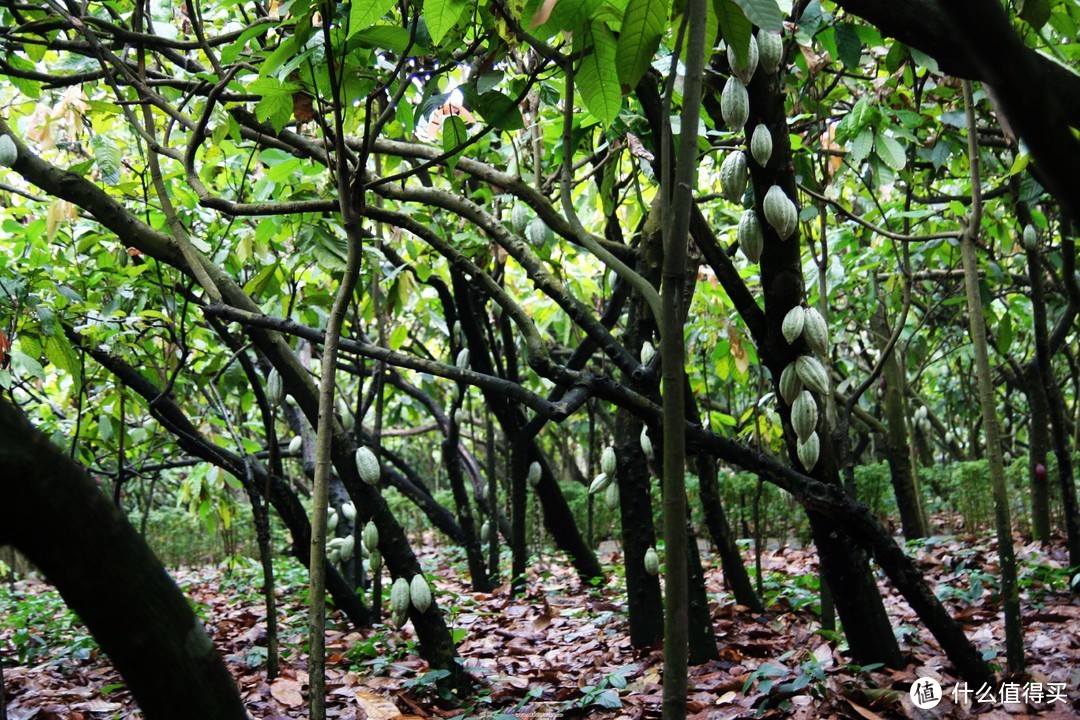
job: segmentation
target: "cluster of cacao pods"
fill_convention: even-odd
[[[408,619],[408,612],[410,605],[423,614],[432,604],[433,598],[430,587],[422,574],[416,574],[410,580],[403,577],[398,577],[391,586],[390,603],[392,619],[396,627],[401,628]]]
[[[801,355],[782,371],[780,381],[780,394],[783,401],[791,406],[791,422],[797,437],[797,452],[800,462],[808,472],[817,464],[820,452],[820,439],[816,431],[819,418],[819,410],[816,396],[827,396],[830,391],[828,375],[824,365],[813,355]],[[828,352],[828,329],[825,320],[815,308],[795,306],[786,315],[782,324],[782,333],[789,344],[793,344],[800,338],[804,338],[812,351],[823,356]]]

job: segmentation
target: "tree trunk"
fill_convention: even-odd
[[[0,399],[0,492],[6,500],[0,507],[0,544],[10,543],[29,557],[84,622],[123,677],[148,719],[248,718],[232,678],[203,627],[163,567],[116,506],[102,494],[85,472],[32,426],[7,400]]]
[[[1021,377],[1028,402],[1030,414],[1028,433],[1028,469],[1030,481],[1031,516],[1031,532],[1035,540],[1045,543],[1050,541],[1050,487],[1047,461],[1051,442],[1049,409],[1046,391],[1036,362],[1024,367]]]
[[[709,455],[701,454],[696,461],[699,484],[706,525],[719,554],[725,579],[734,596],[736,603],[747,607],[753,612],[762,612],[764,608],[752,585],[721,502],[717,479],[716,460]]]

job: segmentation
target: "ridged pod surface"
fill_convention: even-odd
[[[820,439],[815,431],[804,441],[797,441],[797,452],[800,462],[807,471],[811,471],[817,463],[820,451]]]
[[[406,615],[411,601],[411,590],[409,580],[403,577],[399,577],[394,582],[391,588],[390,604],[392,612],[395,616],[400,615]]]
[[[654,450],[653,445],[649,436],[647,427],[643,427],[640,436],[640,444],[644,454],[647,459],[652,459],[654,455]]]
[[[759,262],[764,244],[764,236],[756,212],[752,209],[748,209],[743,214],[739,222],[736,235],[739,247],[748,261],[755,264]]]
[[[812,394],[806,390],[802,390],[792,404],[791,419],[792,425],[799,440],[804,442],[816,429],[818,418],[818,407]]]
[[[750,148],[751,154],[757,164],[762,167],[766,166],[772,154],[773,143],[771,134],[768,128],[763,124],[759,123],[755,128],[752,134],[750,142]]]
[[[414,575],[409,585],[410,591],[410,602],[419,612],[425,612],[432,603],[432,594],[429,585],[422,574]]]
[[[650,575],[655,576],[659,574],[659,558],[655,547],[650,546],[647,550],[644,557],[644,564],[646,572]]]
[[[783,57],[783,41],[781,35],[769,32],[759,31],[757,35],[757,41],[759,61],[759,65],[766,74],[773,74],[778,70]]]
[[[601,463],[601,470],[606,474],[610,476],[614,475],[616,468],[616,454],[613,446],[606,446],[602,452]]]
[[[611,482],[611,478],[605,473],[601,471],[594,479],[590,485],[588,492],[591,494],[595,494],[604,491]]]
[[[11,137],[7,133],[0,136],[0,166],[6,167],[10,167],[18,160],[18,152],[17,147]]]
[[[789,238],[797,228],[798,222],[798,213],[795,205],[778,185],[773,185],[767,192],[762,204],[766,220],[782,240]]]
[[[645,341],[642,346],[640,353],[640,360],[643,365],[647,365],[652,361],[656,354],[655,348],[650,341]]]
[[[618,508],[620,499],[619,488],[616,483],[610,483],[605,490],[605,496],[604,498],[606,507],[610,510],[614,510]]]
[[[365,446],[360,446],[355,453],[355,462],[358,473],[363,481],[367,484],[373,486],[378,484],[381,474],[381,469],[378,461],[373,452]]]
[[[787,365],[781,374],[780,383],[780,390],[781,396],[786,404],[791,405],[799,394],[803,389],[803,383],[797,371],[796,363],[792,362]]]
[[[267,378],[266,391],[267,399],[271,406],[278,407],[284,398],[284,391],[282,378],[276,369],[272,369]]]
[[[821,356],[828,355],[829,339],[828,327],[824,318],[816,308],[810,307],[805,310],[805,320],[803,330],[803,335],[812,351]]]
[[[528,470],[527,479],[529,486],[536,487],[540,482],[542,475],[542,469],[538,461],[533,461],[530,465]]]
[[[805,355],[799,357],[796,361],[796,369],[799,377],[807,389],[824,396],[829,395],[829,384],[827,372],[821,362],[811,356]]]
[[[786,314],[782,323],[782,333],[785,339],[789,344],[793,344],[799,337],[803,331],[805,320],[805,312],[803,307],[798,305],[791,308]]]
[[[370,552],[377,548],[380,539],[378,530],[374,523],[370,521],[364,526],[362,533],[362,540],[363,544]]]
[[[757,68],[759,61],[759,52],[758,43],[752,34],[749,39],[749,44],[744,62],[739,62],[732,45],[728,43],[727,52],[727,57],[732,73],[736,75],[745,84],[749,84]]]
[[[1029,224],[1024,227],[1022,236],[1025,249],[1029,251],[1034,251],[1037,246],[1037,234],[1035,228]]]
[[[745,84],[737,77],[729,77],[725,84],[721,97],[721,111],[725,124],[734,131],[741,131],[745,125],[749,116],[749,99]]]
[[[724,197],[733,202],[740,202],[746,190],[748,179],[748,167],[745,153],[740,150],[729,154],[722,163],[720,170],[721,191]]]

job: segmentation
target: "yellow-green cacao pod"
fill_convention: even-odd
[[[620,497],[619,490],[619,485],[613,482],[608,484],[605,490],[605,496],[604,498],[606,507],[610,510],[616,510],[619,506]]]
[[[536,487],[540,482],[542,475],[542,468],[538,461],[533,461],[529,467],[527,475],[527,481],[530,487]]]
[[[375,549],[371,549],[368,558],[368,565],[369,569],[372,574],[377,574],[380,572],[382,563],[380,550]]]
[[[511,212],[510,223],[513,230],[519,233],[523,233],[530,219],[526,205],[521,202],[516,202],[512,208]]]
[[[829,384],[827,372],[821,362],[811,356],[803,355],[796,360],[796,369],[800,379],[807,389],[824,396],[829,395]]]
[[[640,436],[640,443],[643,453],[647,459],[652,459],[654,456],[654,452],[653,445],[649,436],[647,427],[643,427]]]
[[[745,84],[737,77],[728,77],[721,95],[721,111],[725,124],[734,131],[741,131],[746,124],[749,114],[749,99]]]
[[[813,352],[823,357],[828,354],[829,344],[829,334],[827,324],[824,318],[816,308],[810,307],[804,311],[805,320],[802,334]]]
[[[803,307],[798,305],[791,308],[785,316],[782,322],[782,333],[785,339],[789,344],[793,344],[799,337],[803,331],[805,320],[805,313]]]
[[[409,580],[403,577],[399,577],[394,582],[391,588],[390,603],[393,615],[403,615],[407,613],[411,600],[411,590]]]
[[[732,73],[736,75],[745,84],[749,84],[757,68],[759,61],[759,52],[758,45],[754,37],[751,34],[745,61],[739,62],[732,45],[728,43],[727,52],[727,57]]]
[[[455,363],[457,368],[462,369],[468,369],[469,365],[469,351],[467,348],[463,348],[458,354]]]
[[[377,459],[372,451],[364,446],[360,446],[355,453],[355,462],[358,473],[363,481],[367,484],[374,486],[378,484],[381,474],[381,468]]]
[[[786,404],[791,405],[799,394],[803,389],[803,383],[797,371],[797,362],[792,362],[787,365],[781,374],[780,383],[780,393],[783,400]]]
[[[297,435],[291,439],[288,448],[288,452],[291,454],[295,454],[299,452],[302,448],[303,440],[301,436]]]
[[[1037,248],[1037,234],[1035,229],[1031,224],[1027,224],[1023,230],[1023,244],[1026,250],[1033,251]]]
[[[429,586],[423,575],[419,574],[413,576],[409,586],[410,588],[410,600],[413,606],[421,613],[425,612],[430,606],[432,602],[432,594]]]
[[[364,546],[370,551],[374,551],[378,546],[380,538],[378,530],[373,522],[369,521],[365,525],[362,531],[362,541]]]
[[[748,178],[748,170],[746,156],[744,152],[740,150],[730,153],[721,164],[720,175],[721,189],[724,197],[733,202],[741,202],[746,189]]]
[[[759,66],[766,74],[774,74],[779,68],[783,54],[783,41],[781,35],[771,32],[759,31],[757,35],[757,41],[759,61]]]
[[[650,546],[646,551],[644,558],[645,571],[650,575],[655,576],[659,574],[659,558],[655,547]]]
[[[740,249],[749,262],[756,264],[760,259],[763,248],[764,240],[763,233],[756,213],[752,208],[745,211],[740,219],[737,229],[737,239]]]
[[[12,138],[7,133],[0,136],[0,166],[6,167],[10,167],[18,160],[18,150]]]
[[[778,185],[773,185],[767,192],[762,204],[765,217],[770,226],[775,230],[780,239],[785,240],[791,236],[797,228],[798,222],[798,213],[795,205]]]
[[[268,401],[272,407],[278,407],[284,398],[284,391],[282,378],[276,369],[272,369],[267,378],[266,393]]]
[[[773,143],[770,131],[764,124],[759,123],[755,128],[751,137],[750,148],[751,154],[757,164],[762,167],[766,166],[772,154]]]
[[[791,421],[799,441],[806,441],[816,429],[818,420],[818,407],[812,394],[806,390],[802,390],[792,404]]]
[[[605,490],[607,488],[611,481],[610,477],[605,473],[601,471],[594,479],[590,485],[588,492],[591,494],[595,494]]]
[[[655,348],[649,341],[645,341],[642,346],[640,353],[640,357],[642,365],[647,365],[654,359],[656,352]]]
[[[812,471],[818,460],[820,451],[820,441],[816,432],[812,432],[805,441],[801,440],[797,442],[797,453],[800,462],[807,471]]]
[[[603,449],[601,460],[601,470],[609,476],[613,476],[616,469],[616,454],[613,446],[608,446]]]

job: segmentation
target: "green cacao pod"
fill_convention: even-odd
[[[284,391],[282,378],[276,369],[272,369],[267,377],[266,392],[267,399],[272,407],[278,407],[284,398]]]
[[[749,84],[757,68],[759,61],[759,48],[755,39],[752,34],[749,39],[749,45],[744,62],[739,62],[732,45],[728,43],[727,52],[727,57],[732,73],[736,75],[744,84]]]
[[[773,185],[767,192],[763,201],[763,211],[767,221],[781,239],[785,240],[791,236],[797,228],[798,222],[798,213],[795,205],[778,185]]]
[[[640,442],[643,453],[647,459],[652,459],[654,456],[654,452],[653,445],[649,436],[647,427],[643,427],[640,436]]]
[[[790,344],[794,344],[803,332],[805,320],[805,313],[803,307],[798,305],[791,308],[784,317],[782,324],[782,333],[786,341]]]
[[[403,577],[399,577],[394,582],[391,588],[390,602],[391,610],[394,615],[403,615],[407,613],[411,600],[411,590],[409,580]]]
[[[542,469],[538,461],[533,461],[528,468],[527,481],[530,487],[536,487],[540,482],[542,475]]]
[[[796,359],[796,369],[799,377],[806,388],[820,395],[825,396],[829,395],[829,384],[827,372],[821,362],[812,356],[804,355]]]
[[[611,482],[611,478],[605,473],[601,471],[594,479],[590,485],[588,492],[591,494],[595,494],[605,490]]]
[[[303,438],[299,435],[295,435],[291,440],[288,447],[288,451],[290,454],[294,454],[298,453],[301,449],[303,444]]]
[[[617,483],[612,482],[608,484],[605,490],[605,495],[604,499],[606,507],[610,510],[616,510],[619,506],[620,496],[619,491],[619,487]]]
[[[356,519],[356,509],[354,504],[350,501],[342,504],[341,509],[341,513],[347,520],[352,521]]]
[[[1035,229],[1031,224],[1027,224],[1023,230],[1023,244],[1026,250],[1033,251],[1037,248],[1037,234]]]
[[[745,125],[749,116],[749,99],[745,84],[737,77],[728,77],[721,95],[721,111],[725,124],[734,131],[741,131]]]
[[[469,368],[469,351],[467,348],[463,348],[458,354],[455,362],[456,368],[464,370]]]
[[[613,476],[616,469],[616,454],[613,446],[608,446],[603,449],[601,460],[601,468],[603,472],[609,476]]]
[[[337,526],[339,522],[339,517],[337,513],[333,508],[329,508],[328,512],[327,521],[327,531],[331,532],[335,531]]]
[[[381,555],[380,551],[376,549],[371,549],[369,553],[368,562],[368,568],[372,574],[377,574],[380,572],[382,564]]]
[[[374,551],[378,546],[380,538],[378,530],[373,522],[369,521],[365,525],[362,531],[362,541],[364,546],[370,551]]]
[[[787,365],[781,374],[780,383],[780,394],[786,404],[791,405],[799,394],[803,389],[803,383],[797,371],[797,362],[792,362]]]
[[[355,462],[358,473],[363,481],[367,484],[374,486],[378,484],[381,474],[381,468],[379,463],[373,452],[365,446],[360,446],[355,453]]]
[[[647,365],[654,359],[656,352],[655,348],[649,341],[645,341],[642,346],[640,353],[640,360],[643,365]]]
[[[749,262],[756,264],[760,259],[763,248],[764,240],[763,233],[756,212],[752,209],[748,209],[743,214],[739,222],[736,235],[740,249]]]
[[[805,320],[802,334],[813,352],[823,357],[828,354],[829,344],[829,335],[827,323],[822,315],[816,308],[810,307],[804,311]]]
[[[542,247],[554,240],[554,235],[552,229],[546,224],[542,218],[536,217],[531,220],[527,225],[524,232],[525,236],[529,243],[536,247]]]
[[[812,432],[805,441],[801,440],[797,442],[797,453],[800,462],[807,471],[812,471],[818,460],[820,451],[820,441],[816,432]]]
[[[511,209],[510,222],[512,229],[519,233],[523,233],[530,219],[528,210],[525,204],[521,202],[516,202]]]
[[[18,150],[12,138],[7,133],[0,136],[0,166],[6,167],[10,167],[18,160]]]
[[[759,166],[764,167],[767,165],[772,153],[773,143],[771,134],[768,128],[763,124],[759,123],[755,128],[752,134],[750,144],[750,150],[752,156]]]
[[[404,627],[408,620],[408,614],[407,610],[400,612],[392,612],[392,616],[391,618],[395,628],[400,629]]]
[[[791,418],[792,425],[796,432],[797,438],[801,441],[807,440],[810,435],[815,432],[818,420],[818,407],[812,394],[806,390],[802,390],[792,403]]]
[[[425,612],[430,606],[432,602],[432,595],[430,587],[422,574],[414,575],[409,585],[410,591],[410,600],[413,606],[421,613]]]
[[[748,178],[748,170],[746,156],[742,150],[730,153],[723,161],[720,170],[721,189],[724,197],[733,202],[741,202],[746,189]]]
[[[650,546],[646,551],[644,558],[644,564],[646,572],[651,576],[655,576],[659,574],[659,558],[655,547]]]
[[[773,74],[778,70],[783,57],[783,41],[780,34],[769,32],[759,31],[757,35],[757,41],[759,61],[759,65],[766,74]]]
[[[339,551],[340,557],[343,562],[351,559],[355,549],[355,539],[353,535],[349,535],[343,538],[339,538],[342,540]]]
[[[490,542],[492,538],[491,525],[489,521],[484,521],[481,527],[480,534],[481,540],[486,542]]]

